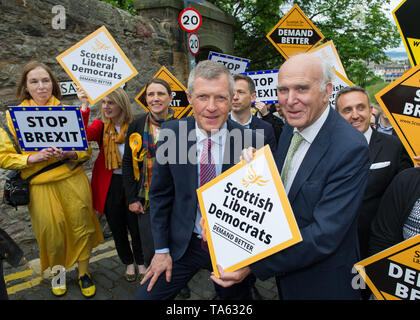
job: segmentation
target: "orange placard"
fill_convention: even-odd
[[[355,267],[374,294],[378,300],[399,300],[403,299],[410,300],[420,300],[420,235],[417,235],[377,254],[357,263]]]
[[[172,99],[170,107],[174,112],[174,118],[181,118],[189,116],[193,114],[193,111],[188,101],[186,93],[186,89],[177,78],[173,75],[163,65],[153,78],[157,78],[165,80],[170,85],[172,92]],[[145,101],[145,86],[135,98],[135,100],[145,111],[149,112],[149,109]]]
[[[286,59],[298,53],[307,52],[325,38],[324,36],[309,19],[296,3],[291,9],[274,27],[266,36],[268,39],[283,56]]]
[[[407,72],[402,76],[376,94],[375,97],[385,113],[408,153],[414,162],[414,156],[420,155],[420,99],[420,64]]]

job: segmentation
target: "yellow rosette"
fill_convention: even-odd
[[[142,136],[138,133],[132,133],[129,138],[129,145],[131,149],[132,153],[133,169],[135,180],[139,180],[140,178],[140,174],[138,164],[138,162],[142,162],[147,151],[148,150],[141,150],[142,148]],[[137,154],[141,151],[141,152],[138,158]]]

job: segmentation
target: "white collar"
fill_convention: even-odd
[[[371,127],[369,126],[367,130],[364,133],[364,135],[366,139],[368,144],[369,144],[371,139],[372,133],[373,131]]]
[[[305,140],[311,144],[313,142],[328,116],[330,108],[328,105],[327,107],[318,119],[311,125],[300,132],[299,132]],[[295,127],[294,132],[298,131]]]

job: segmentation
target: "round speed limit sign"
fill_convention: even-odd
[[[188,37],[188,46],[191,53],[191,54],[196,55],[198,54],[200,47],[200,41],[198,35],[195,33],[190,33]]]
[[[182,10],[179,16],[179,23],[182,29],[187,32],[193,32],[197,31],[200,27],[202,23],[202,18],[200,14],[196,9],[191,8],[187,8],[183,10]]]

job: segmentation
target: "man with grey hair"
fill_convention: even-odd
[[[281,67],[278,74],[278,100],[287,121],[280,138],[275,158],[291,206],[302,237],[301,242],[234,272],[225,272],[220,269],[220,280],[212,275],[212,280],[222,286],[228,286],[239,282],[252,272],[262,281],[275,275],[280,299],[360,299],[359,288],[352,288],[353,266],[359,259],[359,251],[357,237],[357,211],[362,200],[366,184],[369,165],[368,150],[366,140],[328,105],[332,89],[332,69],[318,57],[308,54],[299,54],[288,59]],[[247,148],[241,153],[245,161],[250,161],[254,150]]]
[[[190,73],[187,96],[195,116],[166,122],[162,125],[157,146],[156,159],[153,171],[153,177],[149,193],[150,201],[151,226],[154,240],[155,254],[136,295],[136,299],[147,300],[173,299],[177,294],[199,270],[212,268],[209,251],[202,241],[200,224],[201,214],[195,190],[239,162],[242,147],[257,146],[258,141],[263,147],[266,139],[251,130],[245,134],[246,129],[228,119],[233,93],[233,79],[228,69],[222,64],[209,60],[198,63],[195,69]],[[219,299],[252,299],[249,276],[244,282],[230,288],[217,288]],[[185,154],[189,154],[186,163],[181,160]],[[171,161],[165,161],[169,157]]]
[[[414,166],[398,137],[385,134],[371,128],[370,123],[373,108],[370,104],[369,95],[363,87],[353,86],[349,86],[344,88],[337,93],[335,104],[338,112],[346,121],[364,135],[369,146],[369,156],[371,164],[369,172],[368,184],[364,196],[362,204],[359,210],[358,232],[361,255],[361,260],[369,257],[368,244],[371,232],[371,224],[376,214],[382,197],[387,187],[398,173],[402,170]],[[363,291],[362,296],[364,300],[369,298],[369,291]]]

